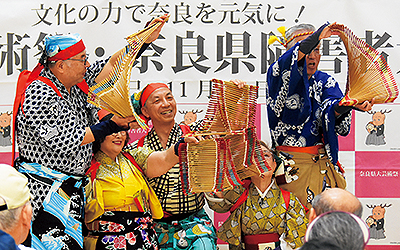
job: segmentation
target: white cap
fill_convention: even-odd
[[[17,208],[25,204],[31,197],[29,189],[27,185],[28,180],[23,174],[19,173],[16,169],[9,165],[4,164],[0,164],[0,211]]]

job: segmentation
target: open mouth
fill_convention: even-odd
[[[114,140],[116,141],[112,141],[112,143],[119,146],[120,145],[122,145],[122,140]]]
[[[162,115],[168,114],[172,113],[172,110],[168,110],[168,111],[161,112]]]

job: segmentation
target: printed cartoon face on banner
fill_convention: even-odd
[[[366,124],[366,129],[368,133],[365,143],[367,145],[373,145],[377,146],[386,144],[384,132],[385,113],[389,113],[393,110],[381,110],[379,111],[370,111],[367,113],[372,114],[372,121],[368,122],[367,126]]]
[[[7,147],[12,145],[11,138],[11,127],[12,113],[10,112],[6,112],[4,113],[0,113],[0,147]]]
[[[385,208],[392,206],[392,204],[368,205],[369,204],[365,205],[372,210],[372,215],[368,216],[366,220],[367,225],[369,226],[370,236],[371,239],[375,239],[377,240],[386,238],[384,226]]]
[[[370,238],[367,249],[398,249],[400,245],[400,238],[398,233],[400,229],[399,223],[391,223],[391,220],[396,220],[398,211],[397,210],[400,205],[400,199],[378,198],[359,198],[363,206],[363,214],[361,217],[366,223],[369,228]]]
[[[9,127],[11,124],[11,113],[7,113],[9,112],[5,113],[1,113],[0,116],[0,127],[2,128]]]
[[[373,218],[376,220],[383,219],[384,217],[385,212],[385,208],[381,206],[375,206],[377,207],[373,208],[372,213],[373,211]]]
[[[373,123],[375,126],[379,126],[384,124],[385,118],[385,113],[390,113],[391,111],[390,109],[389,111],[385,112],[387,111],[381,111],[374,113],[372,119],[373,117]]]
[[[197,110],[199,109],[194,110],[194,109],[190,111],[183,111],[179,110],[179,113],[183,115],[184,115],[183,120],[181,123],[188,125],[188,126],[197,121],[197,114],[203,112],[203,110]]]
[[[376,151],[400,151],[400,144],[398,143],[400,139],[400,134],[397,132],[399,123],[396,116],[400,111],[400,105],[394,104],[389,105],[385,104],[378,104],[373,106],[372,110],[364,113],[356,112],[353,119],[357,125],[355,128],[355,135],[357,139],[355,150]]]

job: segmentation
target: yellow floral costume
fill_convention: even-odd
[[[157,249],[158,246],[157,239],[153,226],[151,217],[158,219],[163,217],[163,213],[160,202],[154,192],[141,172],[132,162],[121,153],[117,157],[116,162],[99,150],[94,157],[100,165],[96,172],[96,176],[91,185],[92,189],[87,191],[87,202],[85,206],[85,221],[90,232],[89,236],[85,237],[84,246],[85,249],[117,249],[124,246],[128,249],[136,249],[142,245],[153,246],[151,247],[142,249]],[[128,153],[132,155],[139,167],[146,170],[147,164],[147,158],[153,151],[145,147],[129,150]],[[145,234],[142,232],[147,230],[151,230]],[[99,245],[101,239],[102,246]]]

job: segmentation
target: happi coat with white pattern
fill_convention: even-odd
[[[338,141],[337,134],[345,136],[350,132],[351,118],[351,112],[346,113],[337,118],[335,115],[334,106],[343,98],[343,94],[336,80],[328,74],[317,70],[308,80],[306,63],[306,58],[299,62],[298,58],[299,42],[296,45],[289,49],[273,64],[269,68],[267,75],[266,104],[273,146],[289,146],[304,147],[317,145],[323,143],[330,160],[336,166],[338,159]]]

